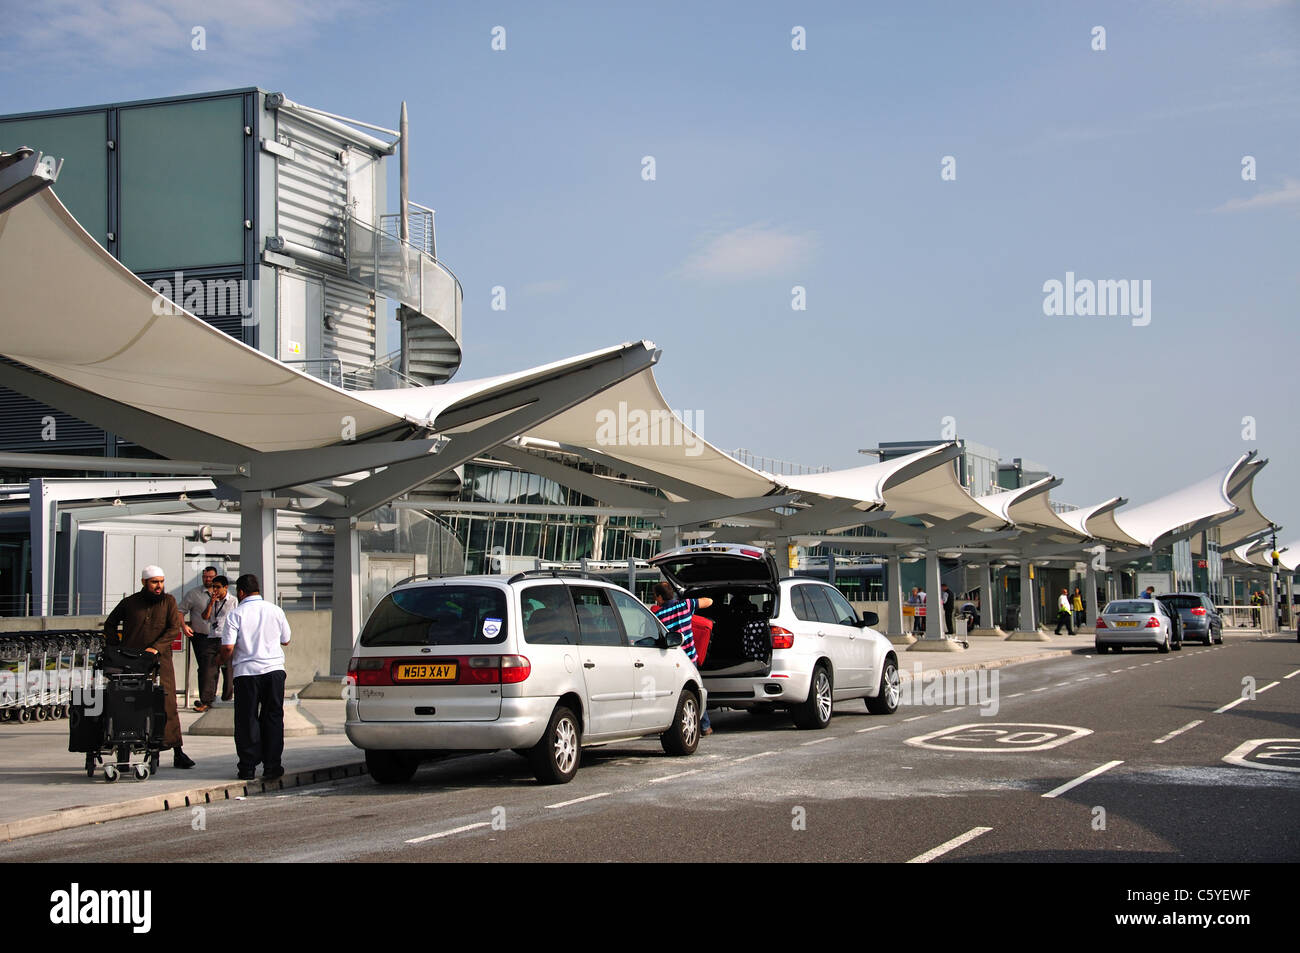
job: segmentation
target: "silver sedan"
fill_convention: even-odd
[[[1176,625],[1168,610],[1159,600],[1143,599],[1115,600],[1107,604],[1097,619],[1095,641],[1097,654],[1104,654],[1113,649],[1118,652],[1125,647],[1154,647],[1166,654],[1172,648],[1181,649],[1181,640],[1175,641]]]

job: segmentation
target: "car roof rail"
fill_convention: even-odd
[[[409,576],[393,584],[392,589],[421,579],[429,579],[450,578],[463,575],[463,573],[421,573]]]
[[[609,582],[608,578],[593,572],[574,569],[535,569],[517,572],[506,581],[510,584],[533,578],[578,578],[596,581]]]

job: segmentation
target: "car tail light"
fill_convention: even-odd
[[[1208,612],[1202,607],[1196,607],[1189,610],[1193,616],[1205,616]]]
[[[1108,628],[1103,618],[1098,617],[1096,621],[1095,628],[1098,629],[1103,629]]]
[[[753,558],[760,558],[764,555],[763,551],[748,549],[742,549],[740,554]]]
[[[794,634],[790,631],[784,628],[775,625],[770,626],[772,649],[789,649],[793,647]]]
[[[354,657],[350,660],[348,674],[355,685],[381,686],[393,684],[391,676],[391,666],[394,659],[383,657],[372,657],[358,658]]]
[[[1152,616],[1145,624],[1144,628],[1160,628],[1161,623],[1158,617]]]
[[[479,656],[462,659],[458,681],[461,684],[511,684],[521,682],[528,678],[532,666],[526,657],[515,655]]]

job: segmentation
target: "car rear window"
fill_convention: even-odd
[[[463,645],[500,644],[507,636],[506,597],[504,590],[489,586],[444,585],[402,589],[389,593],[373,611],[360,637],[360,645],[366,647],[432,645]]]
[[[1155,611],[1154,603],[1148,601],[1116,601],[1108,604],[1102,613],[1108,615],[1115,614],[1134,614],[1151,613]]]
[[[1160,598],[1166,605],[1181,609],[1187,609],[1203,607],[1203,602],[1199,596],[1191,595],[1173,595]]]
[[[572,602],[566,586],[562,584],[530,586],[521,592],[520,598],[523,615],[523,631],[525,641],[530,644],[577,644],[577,623]]]

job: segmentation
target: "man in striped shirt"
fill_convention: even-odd
[[[656,617],[661,621],[669,632],[679,634],[682,638],[682,648],[693,662],[697,659],[692,627],[692,619],[696,610],[709,607],[714,603],[711,598],[691,599],[678,599],[674,589],[666,582],[660,582],[654,587],[655,603],[651,608]],[[700,726],[702,734],[707,735],[712,734],[712,729],[706,709],[701,714]]]

